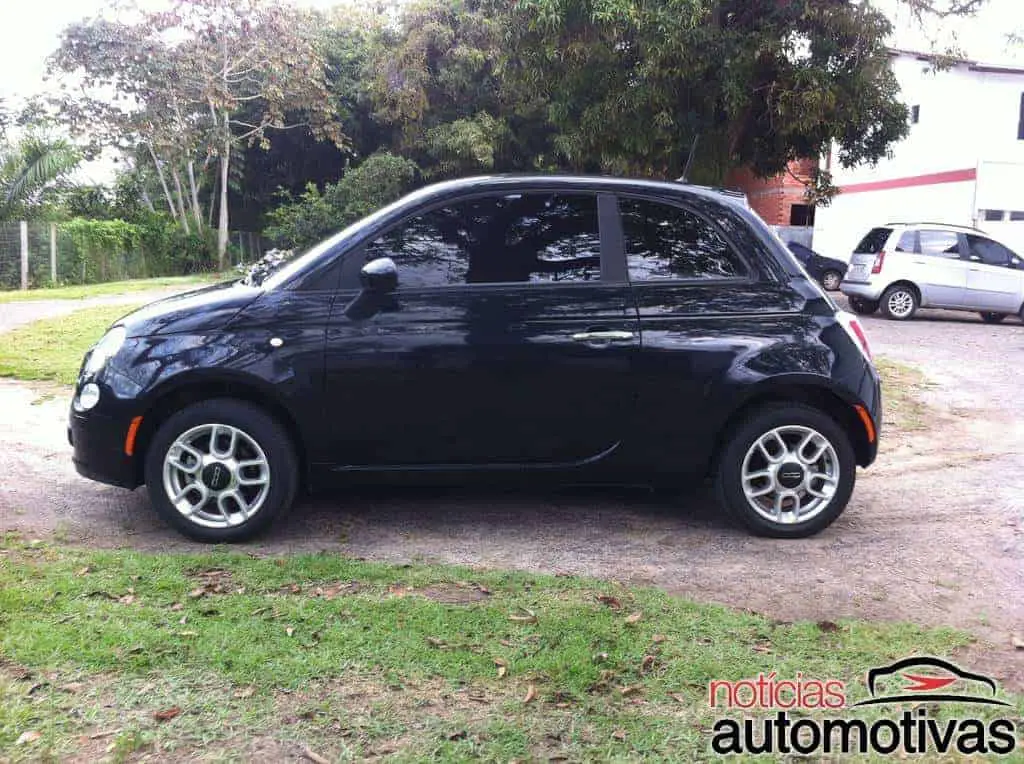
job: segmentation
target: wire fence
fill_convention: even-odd
[[[129,246],[116,245],[110,248],[85,247],[58,223],[39,221],[0,222],[0,290],[29,289],[64,284],[85,284],[154,277],[186,275],[212,269],[210,265],[184,253],[166,252],[166,247],[147,247],[144,240]],[[231,266],[256,261],[270,248],[268,241],[256,232],[235,231],[229,235],[228,260]]]

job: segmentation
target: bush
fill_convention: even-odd
[[[268,214],[271,223],[263,232],[277,247],[302,249],[312,245],[334,232],[400,197],[413,186],[420,174],[416,162],[384,152],[372,155],[357,166],[347,171],[337,183],[327,185],[322,193],[311,183],[297,200],[286,195],[287,202]]]

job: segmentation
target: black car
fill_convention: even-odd
[[[822,285],[826,290],[833,291],[838,290],[848,268],[848,264],[840,260],[823,256],[798,242],[791,241],[786,244],[796,258],[803,264],[808,273]]]
[[[685,184],[586,177],[496,176],[447,182],[420,189],[356,223],[273,271],[156,302],[118,320],[84,358],[70,410],[69,435],[79,473],[130,489],[146,483],[155,510],[185,535],[210,542],[250,537],[288,509],[299,490],[348,476],[466,479],[475,476],[555,477],[571,482],[679,484],[711,477],[721,506],[754,533],[785,537],[809,536],[833,522],[851,497],[857,465],[869,466],[876,457],[881,406],[879,380],[857,319],[837,308],[757,217],[724,194]]]

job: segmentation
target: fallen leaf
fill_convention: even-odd
[[[183,615],[179,620],[178,623],[181,625],[185,625],[187,620],[187,615]]]
[[[195,599],[202,597],[206,592],[205,587],[199,587],[189,592],[188,597]]]
[[[255,691],[255,687],[251,685],[239,689],[235,691],[233,695],[235,698],[242,699],[251,697]]]
[[[303,756],[316,764],[330,764],[329,760],[315,753],[307,746],[305,746],[302,751]]]
[[[478,585],[477,588],[481,593],[487,595],[491,595],[491,591],[489,589],[482,585]]]
[[[77,570],[75,575],[79,577],[89,574],[92,570],[90,566],[85,566],[78,570]]]
[[[523,700],[523,704],[528,704],[535,700],[537,693],[535,686],[532,684],[530,684],[527,691],[526,695]]]
[[[446,646],[445,641],[435,637],[428,636],[425,641],[432,646],[441,648]]]
[[[772,652],[771,644],[762,642],[757,642],[752,648],[754,652],[763,653],[768,653]]]
[[[285,630],[286,631],[286,635],[289,637],[293,636],[295,629],[291,626],[287,626]]]
[[[504,659],[500,658],[495,658],[494,663],[497,667],[497,676],[502,679],[507,673],[508,664]]]
[[[596,600],[615,610],[621,609],[622,606],[620,601],[616,597],[608,595],[598,595]]]
[[[122,604],[126,605],[130,605],[134,603],[136,599],[135,595],[131,594],[127,594],[127,595],[120,597],[118,601]]]
[[[826,620],[822,620],[817,623],[817,627],[823,632],[829,633],[830,632],[835,632],[839,630],[839,626],[835,623],[831,621]]]
[[[184,607],[182,603],[178,602],[179,603],[174,603],[170,608],[170,610],[175,612],[183,610],[183,606]]]
[[[619,729],[612,733],[613,738],[620,741],[624,741],[626,737],[626,733],[623,729]]]
[[[181,709],[176,706],[161,711],[155,712],[153,715],[157,721],[168,721],[180,715]]]
[[[672,692],[674,693],[668,693],[669,696],[678,702],[683,704],[687,704],[688,702],[687,698],[681,693]]]
[[[628,686],[620,688],[620,692],[622,696],[626,696],[637,693],[641,688],[638,686]]]
[[[642,616],[642,612],[638,611],[633,613],[626,617],[625,622],[630,625],[635,624],[641,620]]]
[[[34,742],[38,740],[42,737],[42,733],[35,730],[31,730],[22,733],[16,740],[16,745],[21,745]]]
[[[1020,650],[1024,650],[1024,639],[1017,635],[1013,635],[1011,640],[1014,648]]]
[[[502,678],[506,676],[507,672],[507,666],[499,666],[497,672],[498,678]]]
[[[655,634],[652,638],[652,643],[659,644],[664,642],[668,639],[665,635],[659,634]]]
[[[59,689],[71,693],[77,693],[82,689],[84,685],[79,682],[72,682],[64,685]]]
[[[514,622],[536,624],[538,621],[536,614],[531,610],[524,608],[520,608],[518,612],[509,616],[509,620]]]

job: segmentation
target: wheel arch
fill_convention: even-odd
[[[774,404],[798,403],[814,408],[829,416],[848,434],[858,465],[864,466],[872,461],[875,444],[869,441],[867,432],[854,407],[855,403],[846,399],[822,381],[801,376],[782,380],[765,382],[755,388],[735,406],[719,430],[708,467],[709,475],[716,469],[722,452],[732,434],[753,411]]]
[[[150,395],[142,415],[142,421],[136,436],[133,458],[135,472],[140,482],[144,482],[145,457],[152,439],[161,425],[174,413],[189,405],[214,398],[229,398],[246,402],[258,407],[276,420],[284,427],[290,438],[299,462],[300,474],[305,474],[308,464],[304,443],[298,421],[287,405],[261,380],[242,374],[189,374],[167,380]]]
[[[923,296],[922,291],[918,285],[909,279],[899,279],[890,283],[883,289],[879,299],[880,304],[886,293],[890,289],[897,286],[907,287],[913,291],[917,300],[919,307],[924,307]]]

